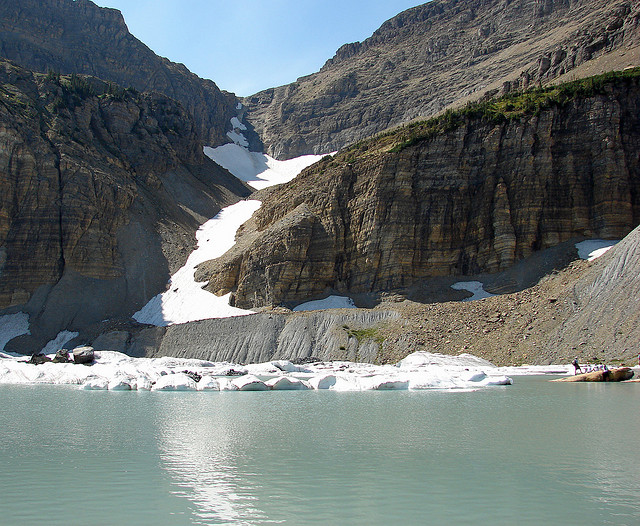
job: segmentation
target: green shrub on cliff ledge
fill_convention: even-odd
[[[469,120],[480,120],[497,124],[510,121],[537,114],[541,111],[553,106],[562,106],[574,100],[606,93],[606,86],[622,80],[640,78],[640,67],[628,70],[611,72],[554,86],[532,89],[522,92],[513,92],[499,98],[473,103],[457,110],[447,110],[441,115],[428,120],[411,123],[400,128],[380,135],[376,140],[390,145],[389,152],[398,152],[420,141],[427,140],[456,129]],[[360,144],[348,149],[361,148]]]

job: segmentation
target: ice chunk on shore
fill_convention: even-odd
[[[470,354],[465,353],[455,356],[438,353],[431,353],[424,351],[418,351],[411,354],[396,364],[398,368],[414,369],[419,367],[432,366],[447,368],[493,368],[495,367],[491,362]]]
[[[317,376],[311,377],[308,381],[312,388],[318,390],[324,390],[331,389],[336,383],[336,376],[332,374],[326,374],[328,375]]]
[[[6,355],[0,358],[0,384],[56,384],[79,385],[84,389],[182,391],[295,390],[310,389],[344,391],[446,389],[450,390],[477,389],[494,385],[509,385],[512,379],[504,374],[506,370],[496,368],[489,362],[468,354],[453,356],[423,352],[414,353],[395,365],[378,365],[340,361],[315,363],[297,366],[286,360],[243,366],[227,363],[214,363],[202,360],[171,358],[135,358],[113,351],[96,351],[94,363],[90,366],[67,363],[46,363],[38,366],[27,363],[27,357],[14,357]],[[202,376],[199,383],[194,382],[192,373]],[[219,376],[232,374],[254,372],[240,376]]]
[[[277,377],[266,381],[265,383],[267,387],[273,390],[307,390],[312,388],[308,383],[303,380],[291,377],[283,376],[281,377]]]
[[[109,387],[109,379],[102,377],[93,377],[95,378],[90,378],[85,381],[81,387],[82,389],[87,390],[107,390]]]
[[[578,257],[581,259],[591,261],[603,255],[620,241],[618,240],[613,240],[593,239],[591,240],[586,240],[575,244],[575,246],[578,251]]]
[[[195,381],[191,377],[184,373],[176,373],[162,376],[156,381],[151,390],[154,391],[180,391],[197,390],[197,386]]]
[[[243,391],[264,391],[269,389],[265,383],[257,377],[253,375],[248,374],[237,378],[231,381],[231,384],[235,386],[238,390]]]
[[[197,384],[197,389],[201,391],[206,390],[211,390],[220,391],[220,383],[217,379],[212,376],[207,375],[202,377],[200,381]]]
[[[293,311],[299,312],[302,311],[309,311],[342,308],[356,308],[355,304],[351,298],[333,295],[332,295],[324,299],[309,301],[301,304],[293,308]]]
[[[478,281],[467,281],[465,282],[458,282],[451,285],[451,288],[458,290],[465,290],[472,293],[472,296],[464,299],[461,301],[473,301],[487,298],[496,296],[484,290],[484,284]]]
[[[370,389],[375,390],[405,390],[409,388],[409,380],[407,379],[387,377],[382,376],[372,381],[370,385]]]
[[[127,375],[118,375],[110,380],[108,384],[108,389],[112,391],[123,391],[132,390],[132,383],[135,384],[135,379]]]

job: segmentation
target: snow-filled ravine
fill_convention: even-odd
[[[445,390],[478,389],[490,386],[510,385],[512,380],[505,372],[486,361],[471,355],[450,356],[417,351],[395,365],[375,365],[342,361],[313,363],[295,366],[291,361],[279,360],[259,364],[243,365],[228,363],[215,363],[201,360],[169,358],[135,358],[113,351],[96,351],[94,364],[88,365],[49,362],[36,365],[27,362],[28,358],[0,353],[0,384],[42,384],[75,385],[88,390],[142,390],[203,391],[331,390],[336,391],[398,390],[440,389]],[[539,374],[546,372],[557,374],[569,372],[570,366],[552,366],[535,371]]]
[[[214,318],[220,318],[253,314],[253,311],[236,308],[229,305],[229,294],[219,297],[203,289],[204,283],[196,282],[194,277],[197,265],[220,256],[233,247],[237,230],[245,222],[260,208],[262,202],[255,200],[248,200],[239,202],[223,209],[218,215],[203,224],[196,233],[197,247],[189,257],[185,265],[172,276],[165,292],[154,297],[132,317],[139,322],[158,326],[162,326]],[[322,156],[309,155],[286,161],[278,161],[264,154],[249,151],[241,139],[242,125],[235,116],[232,120],[235,132],[230,137],[237,143],[224,145],[217,148],[204,147],[206,155],[227,169],[234,175],[257,189],[288,182],[300,173],[303,169],[319,160]]]

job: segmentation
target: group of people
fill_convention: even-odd
[[[584,372],[578,361],[576,356],[572,362],[572,364],[574,367],[574,374],[578,375],[579,370],[580,374],[593,372],[596,371],[607,371],[609,370],[606,364],[602,364],[592,365],[585,366]],[[639,359],[640,362],[640,356]]]
[[[595,371],[609,371],[607,365],[603,364],[595,365],[591,365],[585,366],[584,372],[578,361],[578,357],[575,357],[571,364],[574,366],[574,374],[578,375],[578,371],[580,374],[587,373]],[[640,353],[638,356],[638,366],[640,366]]]

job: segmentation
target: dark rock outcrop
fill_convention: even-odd
[[[578,68],[605,57],[616,57],[618,69],[640,64],[640,6],[633,0],[539,0],[436,0],[406,11],[386,22],[365,42],[343,45],[319,72],[304,77],[291,84],[263,91],[242,100],[248,108],[247,120],[259,134],[265,146],[265,152],[277,158],[289,158],[303,154],[331,152],[383,130],[418,117],[428,117],[457,102],[506,91],[526,88],[569,73],[579,76],[592,75],[603,71],[583,71]]]
[[[504,118],[498,122],[478,116],[467,117],[456,127],[421,139],[411,138],[409,128],[358,144],[305,170],[296,180],[275,190],[240,232],[238,245],[222,257],[199,266],[196,278],[210,280],[207,289],[216,293],[233,292],[236,306],[248,308],[274,304],[287,305],[321,295],[329,288],[346,293],[363,293],[406,288],[425,278],[499,272],[541,249],[552,246],[575,237],[622,238],[640,222],[640,82],[635,75],[603,85],[591,95],[574,97],[513,119]]]
[[[57,351],[56,352],[54,357],[52,360],[53,363],[70,363],[73,361],[70,357],[69,355],[69,351],[65,349],[61,349]]]
[[[99,7],[89,0],[0,0],[0,56],[9,59],[30,70],[45,73],[52,71],[63,74],[86,74],[142,91],[156,91],[180,102],[191,115],[197,132],[206,144],[213,146],[229,142],[226,133],[230,128],[230,119],[235,115],[236,97],[232,94],[220,91],[214,82],[199,78],[184,66],[158,56],[129,32],[121,13],[117,10]]]
[[[203,155],[201,143],[190,115],[178,103],[160,94],[140,93],[89,77],[34,74],[5,61],[0,63],[0,309],[23,310],[31,315],[31,335],[22,339],[38,342],[54,336],[61,329],[73,330],[109,317],[129,316],[164,288],[170,273],[183,264],[195,241],[193,234],[201,223],[250,192],[249,188]]]
[[[73,362],[76,364],[91,364],[94,360],[95,356],[93,347],[87,346],[82,346],[72,350]]]

